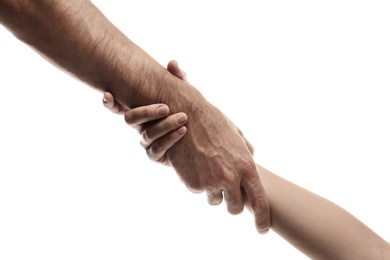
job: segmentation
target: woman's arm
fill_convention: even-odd
[[[258,166],[259,172],[270,201],[272,226],[271,229],[277,233],[299,250],[312,259],[365,259],[369,260],[380,259],[390,259],[390,245],[359,220],[341,207],[276,175],[260,166]]]

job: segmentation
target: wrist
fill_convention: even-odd
[[[168,105],[171,113],[183,112],[192,118],[199,116],[199,112],[201,114],[205,107],[211,106],[210,104],[200,92],[194,87],[187,82],[177,78],[165,70],[167,74],[160,78],[161,83],[159,84],[158,93],[158,101]]]

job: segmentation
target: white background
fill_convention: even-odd
[[[335,202],[349,211],[386,239],[390,239],[388,182],[390,150],[390,73],[390,8],[387,1],[163,1],[93,1],[106,16],[131,39],[163,65],[176,58],[189,77],[190,82],[237,124],[254,145],[256,161],[273,172]],[[0,32],[0,119],[0,259],[278,259],[307,259],[302,254],[273,232],[263,236],[256,234],[251,215],[246,212],[237,216],[228,215],[225,204],[215,207],[208,206],[205,194],[191,194],[179,180],[172,169],[150,162],[139,145],[137,133],[125,124],[123,118],[106,111],[101,104],[102,94],[72,78],[47,62],[1,27]]]

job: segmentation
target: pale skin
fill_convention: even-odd
[[[270,226],[269,203],[250,150],[247,146],[238,129],[225,117],[221,111],[206,100],[203,95],[187,82],[174,76],[143,50],[133,42],[116,27],[89,0],[59,0],[55,1],[45,0],[0,0],[0,23],[19,39],[56,66],[98,91],[107,91],[113,94],[120,105],[127,109],[154,104],[165,104],[169,106],[169,114],[184,112],[188,118],[186,125],[189,131],[170,149],[165,153],[164,158],[176,172],[188,189],[194,192],[206,192],[210,205],[219,205],[224,199],[231,214],[240,214],[244,208],[244,195],[245,193],[253,209],[256,228],[261,233],[266,233]]]
[[[390,244],[359,220],[341,207],[320,196],[282,178],[257,164],[258,171],[270,202],[272,224],[271,229],[311,259],[354,259],[381,260],[390,259]],[[141,142],[152,160],[166,164],[164,159],[164,153],[172,147],[185,135],[186,131],[178,131],[184,128],[185,121],[178,123],[176,119],[181,113],[166,117],[156,113],[156,107],[163,104],[146,106],[130,110],[124,109],[117,104],[110,93],[104,93],[105,107],[113,112],[126,115],[126,122],[141,132]],[[181,79],[186,80],[185,73],[179,70],[176,62],[170,62],[177,67],[172,73]],[[145,127],[144,123],[159,119],[161,120],[156,124],[151,124]],[[252,210],[248,202],[247,209]]]

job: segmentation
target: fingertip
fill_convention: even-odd
[[[238,215],[242,213],[244,209],[244,206],[240,207],[230,208],[229,207],[228,212],[233,215]]]
[[[107,96],[108,98],[107,93],[106,91],[103,95],[102,101],[104,105],[105,106],[106,106],[108,101],[107,100]]]
[[[264,235],[268,233],[269,232],[269,228],[264,228],[266,229],[257,229],[258,233],[262,235]]]
[[[186,133],[187,129],[185,126],[183,126],[181,127],[177,130],[178,135],[179,134],[180,135],[184,135]]]
[[[256,220],[256,227],[259,234],[266,234],[268,233],[270,228],[271,228],[271,219],[269,214],[265,212],[262,212],[262,213]],[[256,218],[256,216],[254,217]]]
[[[266,234],[270,228],[272,223],[271,219],[271,215],[270,213],[271,211],[269,202],[265,193],[260,197],[252,197],[252,202],[250,205],[254,215],[256,228],[259,234]]]
[[[112,94],[108,92],[105,92],[103,95],[103,103],[105,107],[110,109],[114,107],[115,105],[115,100]]]
[[[228,194],[230,193],[225,192],[225,200],[227,204],[227,208],[229,213],[233,215],[238,215],[242,213],[245,207],[245,204],[242,196],[238,196],[236,195],[234,200],[231,198],[233,197]],[[239,195],[241,195],[240,193]]]
[[[113,109],[113,103],[108,100],[107,99],[103,97],[102,101],[103,103],[103,105],[104,107],[112,112],[114,112]]]
[[[222,198],[221,200],[217,199],[214,199],[208,198],[208,201],[209,205],[213,206],[217,206],[221,204],[222,202]]]
[[[163,105],[159,105],[156,110],[157,114],[163,116],[168,115],[169,111],[169,107],[167,105],[161,104]]]
[[[221,204],[223,200],[223,196],[222,191],[208,191],[206,190],[208,204],[212,206],[216,206]]]
[[[111,93],[109,92],[104,92],[103,97],[103,99],[107,101],[108,100],[109,100],[113,99],[113,97]]]
[[[188,118],[187,119],[187,115],[184,113],[179,113],[176,118],[176,120],[175,120],[178,125],[181,125],[186,123]]]
[[[173,59],[174,60],[170,60],[168,64],[168,66],[173,66],[171,65],[176,66],[174,65],[178,66],[178,64],[177,60]]]

